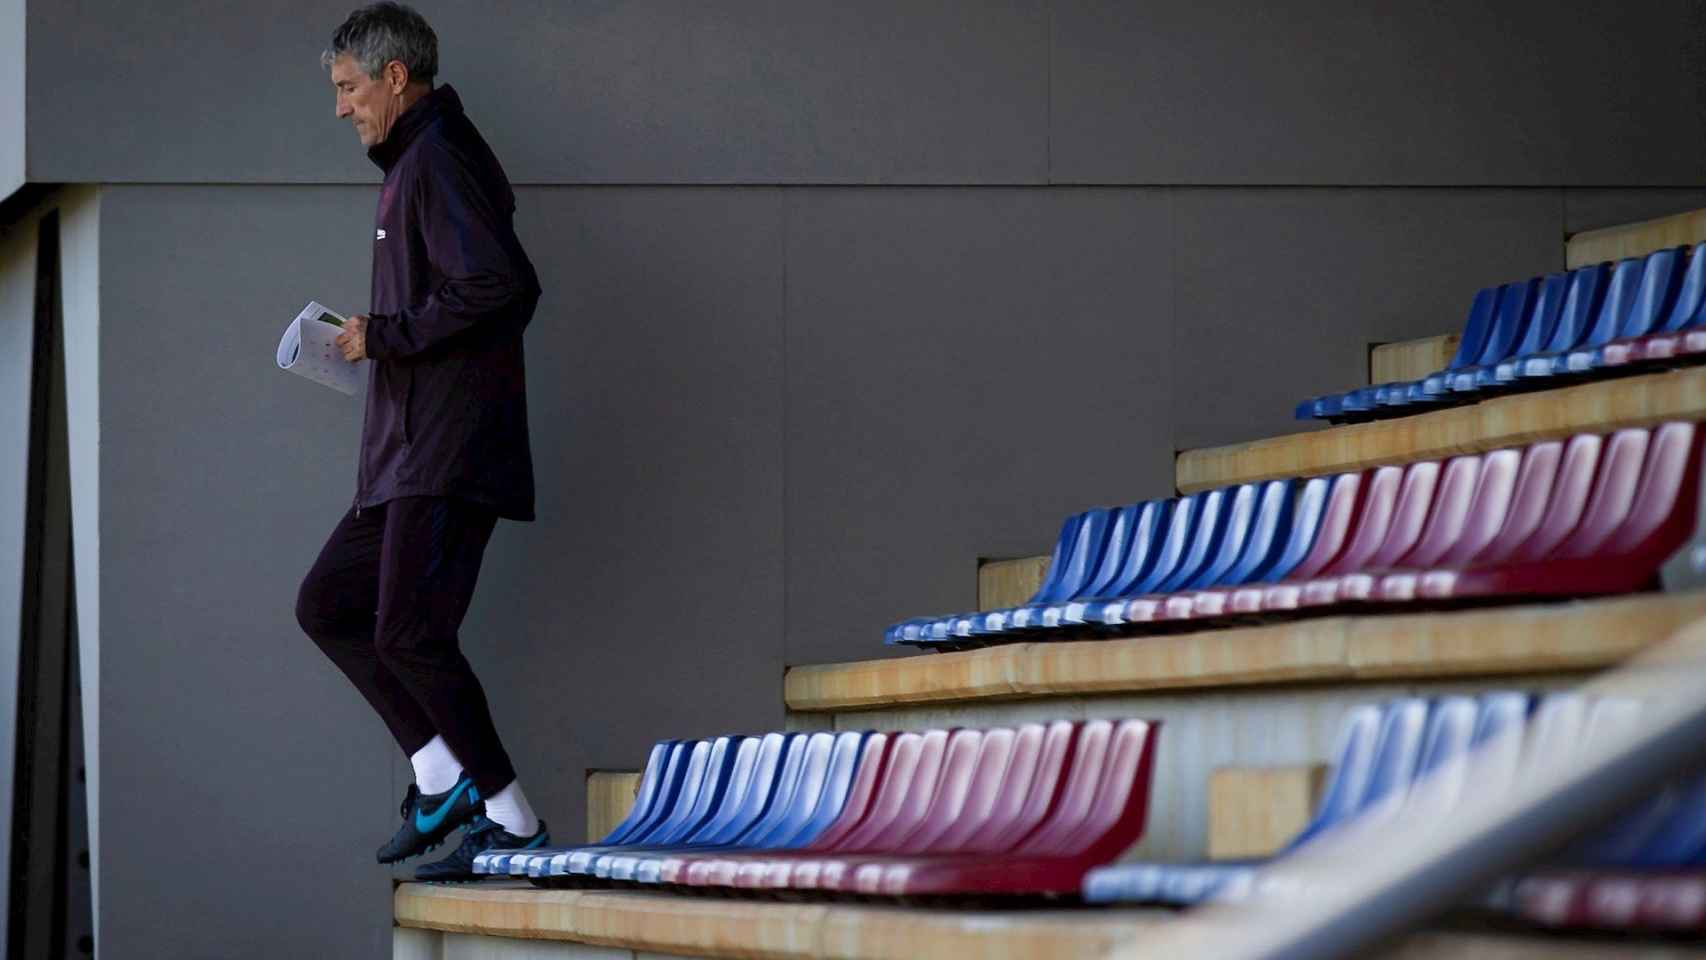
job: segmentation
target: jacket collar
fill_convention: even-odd
[[[409,107],[396,120],[384,141],[368,149],[369,159],[387,173],[412,141],[431,123],[443,116],[463,113],[463,107],[458,95],[450,85],[446,84],[433,89]]]

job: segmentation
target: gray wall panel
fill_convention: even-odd
[[[0,200],[4,199],[25,183],[26,170],[25,139],[26,124],[25,101],[26,64],[25,57],[25,34],[26,0],[0,0]]]
[[[1180,449],[1245,440],[1303,429],[1291,416],[1295,404],[1307,396],[1366,384],[1369,345],[1460,330],[1469,303],[1477,288],[1562,268],[1562,201],[1557,190],[1180,190],[1176,192],[1176,300],[1173,360],[1176,366],[1173,412],[1176,444]]]
[[[102,865],[101,952],[104,957],[219,956],[375,956],[388,940],[388,883],[370,853],[395,827],[396,796],[388,766],[389,738],[342,676],[298,630],[292,612],[297,584],[350,497],[362,404],[275,369],[271,359],[281,328],[309,297],[335,304],[364,303],[371,217],[364,191],[351,189],[113,188],[102,197],[101,363],[102,589],[101,686]],[[136,823],[177,826],[170,829],[122,829]]]
[[[1168,303],[1167,197],[1159,190],[820,190],[791,192],[788,262],[788,663],[876,657],[884,625],[906,616],[969,609],[974,602],[976,557],[1028,555],[1047,547],[1062,515],[1094,503],[1124,503],[1169,492],[1173,476],[1167,406],[1174,371],[1167,359]]]
[[[1244,0],[1169,0],[1142,4],[1089,0],[1059,0],[1054,12],[1051,177],[1056,182],[1139,182],[1210,184],[1330,184],[1687,185],[1706,178],[1706,131],[1697,96],[1700,47],[1691,41],[1690,0],[1659,0],[1633,8],[1607,0],[1486,4],[1471,0],[1402,5],[1336,1],[1303,5]]]
[[[489,4],[451,0],[422,6],[441,38],[441,79],[456,85],[516,182],[1036,182],[1046,174],[1048,59],[1044,0],[985,2],[890,0],[852,5],[826,0],[726,0],[713,4],[668,2],[505,3],[500,17]],[[319,1],[266,10],[254,4],[196,5],[192,13],[164,16],[160,7],[103,0],[30,2],[31,177],[65,181],[362,182],[375,177],[347,124],[334,120],[331,90],[316,57],[352,3]],[[103,64],[101,83],[89,82],[89,63]]]

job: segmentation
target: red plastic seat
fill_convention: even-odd
[[[873,733],[863,745],[859,766],[838,816],[807,849],[830,843],[856,826],[867,812],[877,784],[886,766],[891,746],[895,738],[891,734]],[[702,885],[733,882],[739,870],[751,857],[769,855],[706,851],[706,853],[669,857],[660,865],[660,883]]]
[[[1285,583],[1306,580],[1326,569],[1344,548],[1347,540],[1358,526],[1374,485],[1374,472],[1342,474],[1335,482],[1314,543],[1306,556],[1293,570]],[[1223,612],[1246,614],[1260,613],[1266,591],[1282,584],[1267,585],[1257,584],[1231,590],[1229,600],[1223,606]],[[1205,605],[1205,615],[1219,615],[1207,613],[1218,605],[1210,602]]]
[[[1695,868],[1663,871],[1570,873],[1541,875],[1523,879],[1515,886],[1515,908],[1526,920],[1543,926],[1606,930],[1698,933],[1706,930],[1706,874]]]
[[[1432,567],[1460,565],[1467,562],[1487,547],[1502,528],[1523,486],[1522,479],[1549,484],[1563,449],[1563,443],[1554,441],[1534,445],[1526,450],[1508,449],[1493,452],[1483,457],[1478,479],[1456,537],[1439,554],[1431,554],[1432,543],[1426,548],[1421,546],[1403,561],[1403,569],[1380,576],[1372,598],[1388,601],[1414,600],[1424,570]],[[1543,473],[1544,479],[1534,480]]]
[[[973,827],[955,828],[943,834],[931,847],[931,854],[990,854],[1009,850],[1042,821],[1056,802],[1074,753],[1080,724],[1057,722],[1045,728],[1030,726],[1022,729],[1010,765],[989,800],[989,809]],[[902,885],[907,868],[929,858],[915,857],[886,857],[864,861],[855,872],[853,888],[862,893],[895,893]]]
[[[1010,749],[1011,730],[990,731],[961,729],[950,735],[937,777],[928,781],[917,775],[899,812],[886,829],[863,847],[836,851],[832,854],[796,864],[792,880],[793,889],[839,890],[851,877],[851,869],[859,862],[857,855],[863,853],[907,852],[914,837],[938,827],[944,828],[960,815],[978,772],[978,765],[990,754],[983,747],[990,734],[1004,739]],[[1004,765],[1007,750],[1002,749],[999,758]]]
[[[1083,726],[1066,784],[1048,818],[1009,853],[992,855],[943,855],[898,867],[884,878],[889,892],[904,895],[962,894],[1065,894],[1077,892],[1087,871],[1114,859],[1140,838],[1145,822],[1153,766],[1154,724],[1142,721],[1091,721]]]
[[[1422,573],[1418,593],[1433,600],[1452,596],[1459,570],[1468,567],[1497,565],[1511,562],[1542,528],[1563,529],[1563,533],[1553,533],[1560,540],[1568,534],[1586,503],[1605,439],[1597,435],[1577,435],[1565,445],[1555,472],[1548,471],[1546,460],[1525,464],[1531,468],[1519,481],[1518,490],[1504,524],[1491,542],[1462,567],[1439,568]]]
[[[1451,596],[1540,595],[1563,596],[1627,592],[1652,586],[1662,564],[1693,534],[1698,496],[1700,431],[1693,423],[1670,423],[1651,432],[1624,431],[1614,435],[1589,506],[1571,535],[1542,556],[1524,555],[1513,565],[1465,569],[1455,579]]]
[[[1412,506],[1418,484],[1425,485],[1430,495],[1437,475],[1438,463],[1427,462],[1407,468],[1392,466],[1375,469],[1370,482],[1370,488],[1357,523],[1342,551],[1328,565],[1312,574],[1295,573],[1290,580],[1268,587],[1262,594],[1261,609],[1265,612],[1297,610],[1302,605],[1304,592],[1308,584],[1322,578],[1357,571],[1376,553],[1391,531],[1401,503],[1407,508]],[[1420,509],[1425,512],[1425,502]]]
[[[1445,465],[1423,528],[1406,549],[1391,535],[1379,554],[1370,560],[1362,571],[1346,574],[1328,586],[1305,589],[1305,602],[1309,604],[1359,602],[1373,599],[1381,575],[1395,569],[1431,566],[1456,543],[1463,533],[1480,488],[1483,460],[1479,455],[1453,458]]]

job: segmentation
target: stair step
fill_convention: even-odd
[[[1573,269],[1595,263],[1645,255],[1669,247],[1694,244],[1706,241],[1706,208],[1647,221],[1615,226],[1576,234],[1568,240],[1566,250],[1567,268]]]

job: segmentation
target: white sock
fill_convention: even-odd
[[[509,784],[492,796],[485,799],[485,816],[498,824],[511,834],[523,838],[530,837],[539,831],[539,821],[520,788],[518,780],[512,780]]]
[[[462,766],[440,735],[410,756],[415,776],[415,781],[421,793],[430,795],[444,792],[454,786],[461,779]]]

